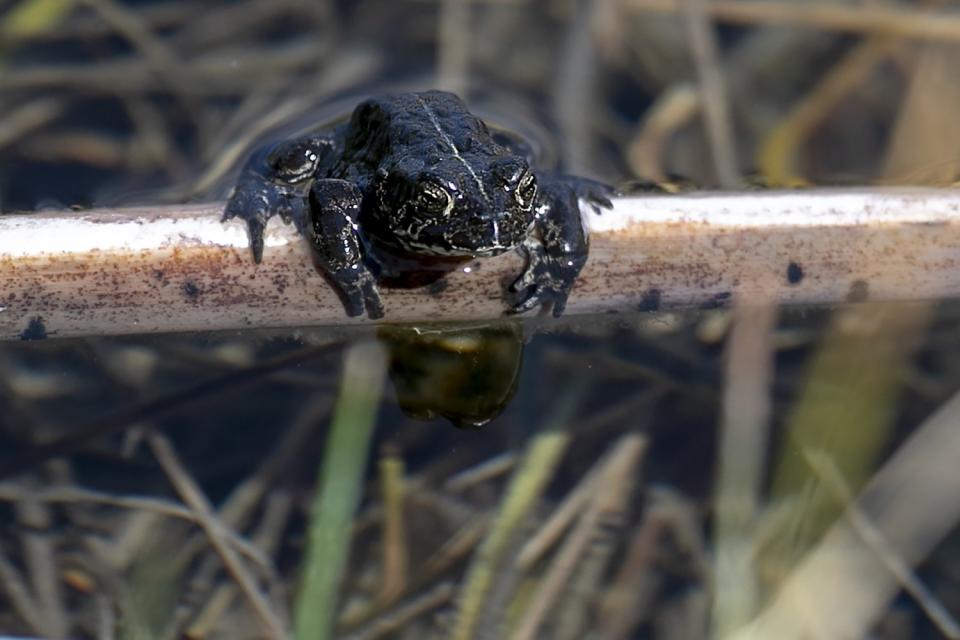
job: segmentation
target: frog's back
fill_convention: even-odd
[[[357,162],[378,166],[396,156],[459,153],[466,153],[486,150],[495,153],[500,151],[483,122],[470,113],[465,104],[455,94],[439,91],[426,91],[383,95],[369,99],[358,106],[353,113],[347,133],[346,152]]]

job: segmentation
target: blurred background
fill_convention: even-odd
[[[57,638],[353,638],[671,638],[738,637],[904,638],[960,637],[960,550],[954,461],[960,453],[954,393],[960,385],[955,302],[886,305],[864,302],[865,293],[836,308],[773,309],[760,300],[739,300],[742,306],[486,327],[430,339],[334,328],[66,340],[39,332],[0,347],[0,634]],[[681,178],[695,185],[744,189],[857,184],[952,185],[958,176],[960,13],[949,1],[851,2],[768,0],[478,0],[240,1],[0,0],[0,209],[5,213],[223,199],[253,146],[333,123],[371,93],[434,88],[456,91],[478,115],[531,141],[542,164],[620,184]],[[457,429],[440,416],[479,404],[490,421],[478,429]]]

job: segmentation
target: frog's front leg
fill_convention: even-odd
[[[610,187],[591,180],[569,177],[537,178],[540,186],[537,198],[536,234],[528,238],[521,247],[527,258],[525,270],[509,289],[517,296],[512,311],[516,313],[527,311],[545,303],[552,303],[554,317],[559,317],[564,311],[569,294],[588,257],[588,240],[580,210],[581,199],[594,209],[612,206],[609,198],[613,191]]]
[[[273,215],[280,215],[285,223],[293,221],[302,233],[306,224],[307,214],[305,189],[310,179],[314,178],[321,167],[327,166],[335,150],[336,142],[332,136],[316,135],[261,147],[253,154],[244,167],[224,210],[223,221],[236,217],[246,221],[250,237],[250,244],[255,262],[261,262],[264,244],[263,235],[267,222]]]
[[[372,319],[383,317],[384,311],[374,276],[364,262],[363,246],[359,234],[358,222],[362,198],[361,192],[353,182],[336,179],[323,179],[314,182],[309,195],[309,223],[307,227],[307,236],[317,261],[342,294],[348,315],[353,316],[362,315],[365,310]]]

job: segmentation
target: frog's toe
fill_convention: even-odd
[[[369,290],[360,286],[345,288],[343,291],[343,300],[346,313],[351,317],[363,316],[365,312],[370,319],[381,319],[384,315],[384,308],[379,295],[375,289]]]
[[[523,272],[508,288],[512,303],[510,313],[522,313],[548,303],[552,304],[554,317],[559,317],[565,309],[568,296],[583,265],[585,258],[567,255],[561,256],[552,256],[547,254],[542,244],[532,237],[520,247],[527,258],[527,263]]]
[[[262,258],[264,243],[264,233],[267,221],[271,217],[271,212],[265,208],[265,202],[252,196],[249,190],[239,188],[230,198],[224,210],[222,221],[237,218],[246,221],[249,235],[249,243],[255,262],[260,263]]]
[[[367,313],[370,319],[381,319],[384,315],[384,309],[383,304],[376,287],[372,282],[369,285],[364,287],[364,301]]]
[[[603,185],[606,190],[593,190],[581,197],[588,204],[595,214],[600,215],[603,209],[609,209],[613,207],[612,197],[617,194],[613,190]]]
[[[352,288],[350,289],[344,289],[342,295],[345,311],[349,317],[355,317],[363,315],[365,311],[365,302],[363,292],[358,288]]]
[[[244,194],[241,189],[235,188],[231,193],[224,209],[221,221],[226,221],[236,217],[243,218],[246,204],[246,199]]]
[[[566,301],[572,284],[552,273],[545,262],[537,262],[528,267],[520,277],[510,286],[509,291],[513,294],[510,312],[515,314],[529,311],[546,303],[552,303],[555,317],[560,315],[565,307]]]
[[[332,274],[332,278],[341,294],[346,313],[351,317],[361,316],[365,313],[372,319],[378,319],[383,317],[384,309],[374,277],[364,269],[353,269],[348,267]]]
[[[541,288],[533,286],[527,289],[523,295],[519,295],[515,298],[519,300],[512,305],[507,312],[511,314],[517,314],[524,313],[538,307],[543,303]]]
[[[608,209],[613,207],[612,198],[617,195],[617,190],[605,183],[587,178],[579,177],[570,177],[574,191],[579,199],[583,201],[591,207],[595,213],[600,214],[603,207]]]
[[[261,264],[264,247],[264,240],[265,222],[256,217],[246,219],[249,233],[249,241],[254,260],[256,264]]]
[[[569,291],[564,288],[555,288],[548,286],[535,285],[525,291],[523,296],[518,297],[519,301],[511,306],[508,313],[515,314],[523,313],[547,304],[552,305],[552,313],[554,317],[560,317],[565,309]]]
[[[508,291],[514,294],[518,294],[532,287],[536,281],[536,276],[533,268],[528,268],[508,287]]]

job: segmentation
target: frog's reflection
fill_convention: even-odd
[[[504,322],[499,324],[470,327],[447,325],[409,326],[386,326],[378,334],[389,353],[389,370],[401,409],[414,419],[429,420],[442,416],[460,428],[477,428],[489,422],[504,410],[515,392],[521,366],[523,347],[521,328],[518,323]]]

